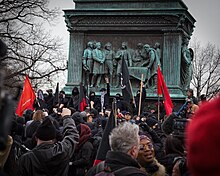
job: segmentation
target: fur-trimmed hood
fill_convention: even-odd
[[[154,161],[148,165],[146,166],[148,167],[143,168],[142,166],[141,170],[145,171],[149,176],[166,176],[166,171],[164,166],[162,165],[154,158]]]

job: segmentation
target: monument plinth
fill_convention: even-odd
[[[154,57],[158,57],[165,80],[172,99],[183,99],[185,90],[189,86],[187,80],[182,80],[190,77],[183,77],[181,71],[183,56],[183,49],[186,39],[190,39],[193,31],[195,20],[189,12],[187,7],[182,0],[172,0],[168,1],[160,0],[94,0],[74,0],[75,4],[75,9],[69,10],[64,10],[66,25],[70,34],[68,66],[68,77],[66,86],[64,90],[68,93],[71,93],[72,88],[79,85],[82,81],[91,90],[99,92],[100,87],[104,87],[104,76],[110,77],[111,89],[111,94],[121,93],[120,87],[117,86],[120,80],[118,76],[120,69],[120,60],[123,56],[127,60],[133,91],[134,93],[139,89],[141,74],[145,75],[145,82],[148,82],[147,97],[152,98],[157,97],[155,84],[156,74],[153,73],[152,68],[151,61]],[[150,52],[157,56],[153,56],[146,48],[147,44],[151,47]],[[101,46],[96,46],[99,41]]]

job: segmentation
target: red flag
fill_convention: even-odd
[[[84,111],[86,109],[84,108],[88,106],[86,102],[86,97],[84,93],[84,89],[82,83],[80,84],[80,88],[79,103],[79,109],[80,111]]]
[[[164,95],[164,106],[166,111],[166,115],[170,115],[172,113],[173,109],[173,104],[168,91],[166,84],[163,77],[162,73],[160,69],[160,67],[158,64],[157,77],[158,77],[157,86],[158,96],[160,95]]]
[[[23,112],[27,109],[29,109],[34,110],[33,105],[34,101],[36,97],[36,96],[29,80],[28,76],[26,74],[26,78],[24,84],[23,91],[20,98],[16,111],[16,113],[18,116],[22,116]]]

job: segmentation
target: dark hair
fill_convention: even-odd
[[[177,138],[171,135],[169,135],[166,140],[165,145],[165,150],[166,154],[179,154],[180,156],[184,156],[184,150],[183,143]]]
[[[205,101],[206,99],[206,95],[204,94],[203,93],[200,97],[201,102],[202,101]]]
[[[190,92],[193,96],[193,89],[190,89],[189,87],[188,92]]]

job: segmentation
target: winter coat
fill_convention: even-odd
[[[90,165],[90,159],[92,155],[93,147],[91,142],[89,141],[91,136],[91,132],[90,128],[86,125],[84,124],[80,124],[80,125],[76,127],[81,129],[79,129],[80,135],[79,142],[76,147],[76,149],[72,158],[71,167],[70,165],[69,175],[72,176],[83,176],[89,167]]]
[[[68,174],[69,164],[70,158],[72,155],[75,149],[79,136],[74,122],[73,119],[69,118],[65,118],[63,121],[64,125],[64,137],[62,141],[54,144],[50,143],[43,143],[37,146],[32,150],[23,155],[19,160],[19,170],[17,175],[20,176],[64,176]]]
[[[120,169],[124,167],[131,166],[132,166],[134,171],[139,172],[140,170],[140,166],[137,162],[137,161],[132,158],[132,157],[125,153],[112,151],[109,151],[106,156],[105,165],[105,166],[110,168],[110,170],[114,172],[115,171]],[[126,173],[126,170],[124,174],[122,175],[124,176],[128,176],[130,175],[135,176],[148,175],[143,172],[143,174],[139,173],[135,174],[134,173],[132,174]],[[117,176],[117,174],[115,175]]]
[[[150,164],[143,168],[141,168],[151,176],[166,176],[166,171],[164,166],[159,163],[155,158],[154,161]]]
[[[172,175],[173,168],[174,164],[174,160],[175,158],[181,156],[177,154],[169,154],[167,155],[162,159],[161,158],[160,163],[164,166],[165,166],[167,174],[170,176]]]

